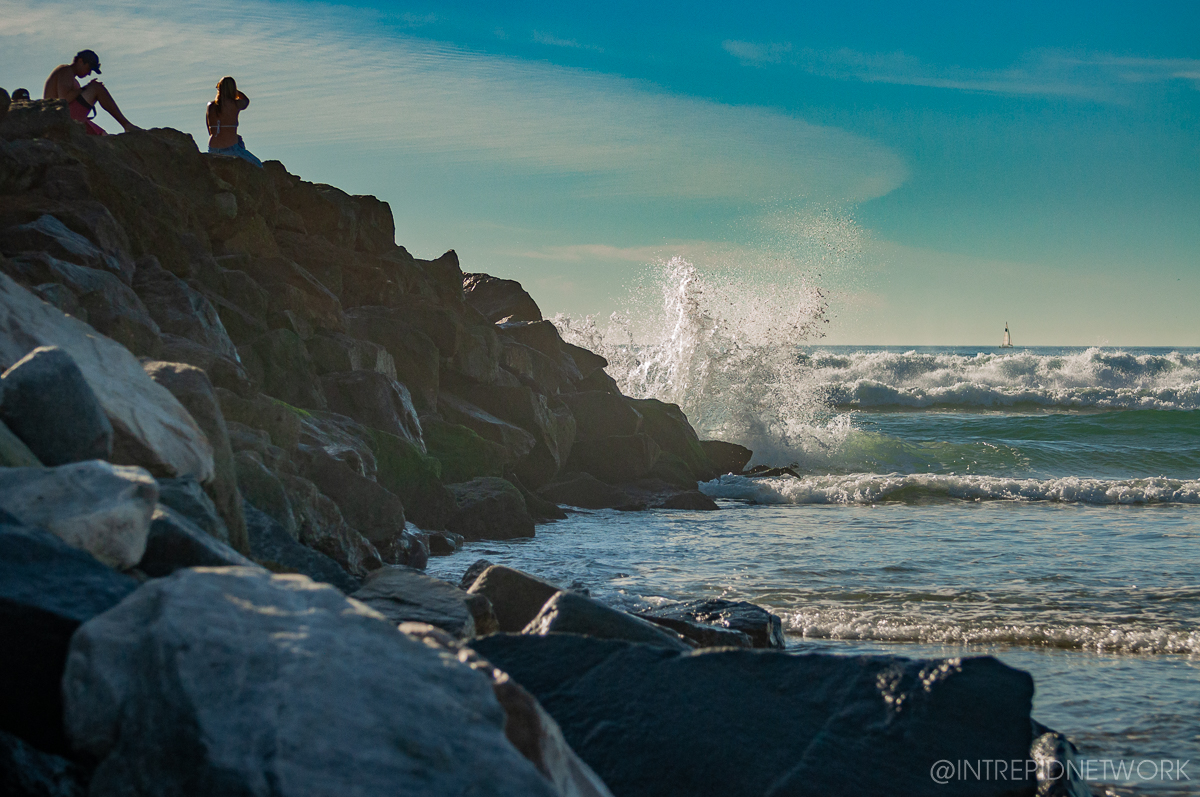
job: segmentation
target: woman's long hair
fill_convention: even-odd
[[[218,93],[214,102],[217,107],[218,113],[221,109],[223,99],[227,99],[232,103],[236,102],[238,91],[235,80],[232,76],[225,76],[217,84]]]

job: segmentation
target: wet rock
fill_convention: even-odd
[[[505,478],[513,484],[521,493],[525,501],[527,510],[537,523],[564,519],[567,517],[567,513],[556,504],[528,490],[517,475],[510,471],[505,474]]]
[[[422,428],[407,388],[394,379],[376,371],[359,370],[325,374],[320,380],[330,410],[347,416],[371,428],[377,429],[407,440],[423,450]]]
[[[319,491],[315,484],[304,478],[289,474],[278,474],[287,494],[298,528],[298,540],[304,545],[330,557],[349,573],[358,578],[364,578],[372,571],[383,565],[383,560],[374,545],[348,524],[334,501]]]
[[[465,539],[462,535],[444,531],[428,532],[428,539],[431,556],[444,556],[451,555],[461,550]]]
[[[160,503],[153,514],[145,550],[138,567],[141,571],[154,578],[166,576],[180,568],[191,567],[255,566],[253,562],[226,544],[211,536],[180,513]]]
[[[712,468],[696,434],[681,409],[676,405],[663,402],[656,399],[625,399],[628,403],[643,416],[643,432],[652,437],[662,450],[680,457],[694,474],[708,473]]]
[[[571,450],[571,455],[566,465],[569,469],[591,474],[602,481],[613,483],[632,482],[644,477],[651,472],[662,450],[649,435],[639,433],[626,436],[613,436],[597,439],[577,441]]]
[[[701,447],[713,467],[710,478],[729,473],[740,474],[753,456],[753,451],[737,444],[714,440],[700,441]]]
[[[735,630],[672,617],[660,617],[644,613],[635,613],[636,616],[681,635],[692,647],[703,648],[732,647],[737,648],[754,648],[753,642],[747,634]]]
[[[618,795],[698,794],[745,795],[780,794],[878,794],[941,795],[947,789],[930,778],[931,767],[940,760],[1026,760],[1031,739],[1029,715],[1033,691],[1031,676],[989,657],[937,660],[914,660],[882,656],[795,655],[738,650],[683,654],[662,648],[562,634],[541,637],[496,635],[473,641],[472,648],[529,690],[558,722],[567,741]],[[954,794],[974,795],[1032,793],[1037,783],[1030,780],[955,781]]]
[[[565,633],[581,635],[604,639],[616,639],[684,651],[692,649],[678,635],[643,619],[608,607],[592,599],[572,592],[560,591],[545,603],[536,617],[522,630],[522,634],[541,635]]]
[[[214,478],[205,485],[226,526],[228,535],[225,540],[237,550],[248,551],[244,520],[241,510],[242,497],[238,489],[237,473],[223,413],[215,389],[204,371],[191,365],[156,361],[143,362],[143,369],[156,383],[165,387],[188,411],[206,436],[213,450]]]
[[[476,636],[474,616],[468,606],[468,594],[457,587],[406,567],[386,566],[369,575],[362,588],[350,595],[377,611],[393,623],[412,622],[426,623],[442,629],[460,640]]]
[[[629,504],[632,500],[629,494],[619,488],[605,483],[587,473],[567,473],[539,489],[537,494],[557,504],[590,509],[617,508]]]
[[[251,547],[250,557],[257,563],[274,572],[302,574],[314,580],[332,585],[346,594],[356,591],[361,585],[361,581],[347,573],[335,561],[324,554],[304,546],[291,537],[274,518],[259,510],[247,501],[243,504]]]
[[[139,468],[114,466],[98,459],[50,468],[12,468],[0,470],[0,507],[24,524],[45,529],[73,547],[87,551],[103,563],[118,569],[132,568],[142,558],[158,493],[157,485],[151,476]]]
[[[0,274],[0,367],[9,367],[37,347],[43,345],[58,346],[75,361],[104,410],[114,430],[114,462],[143,466],[158,476],[172,477],[190,475],[203,483],[214,477],[211,446],[188,412],[165,388],[156,384],[145,374],[136,358],[121,345],[99,335],[88,325],[67,316],[33,296],[6,276]]]
[[[54,466],[91,459],[106,459],[112,456],[113,427],[79,367],[67,353],[55,347],[39,347],[17,362],[0,377],[0,418],[11,431],[26,444],[41,463]]]
[[[498,623],[500,631],[514,633],[522,631],[539,613],[545,603],[560,591],[557,587],[536,577],[502,565],[491,565],[476,577],[467,590],[472,593],[484,595],[491,601]]]
[[[750,637],[755,648],[785,648],[785,642],[780,618],[749,602],[711,599],[690,603],[665,606],[646,612],[661,618],[690,620],[743,632]]]
[[[460,588],[468,591],[482,573],[494,564],[486,559],[482,558],[475,561],[464,573],[460,580],[459,584]]]
[[[480,313],[491,323],[506,322],[534,322],[542,320],[542,315],[536,303],[517,281],[502,279],[483,274],[468,273],[463,275],[463,295],[466,303]]]
[[[504,716],[487,677],[403,634],[376,613],[306,579],[231,568],[217,571],[187,570],[145,585],[123,605],[86,625],[74,639],[64,682],[67,725],[75,746],[98,762],[89,790],[95,797],[126,792],[159,793],[313,795],[436,794],[553,795],[552,785],[504,738]]]
[[[1032,725],[1034,737],[1029,758],[1037,764],[1037,797],[1092,797],[1092,793],[1083,774],[1086,770],[1086,765],[1080,761],[1079,750],[1066,736],[1033,720]]]
[[[700,511],[713,511],[721,509],[713,499],[696,490],[692,490],[670,496],[661,502],[657,507],[665,509]]]
[[[0,420],[0,467],[41,467],[43,463],[38,459],[24,442],[14,434],[4,423]]]
[[[0,525],[0,625],[5,643],[0,646],[0,662],[8,687],[0,692],[0,729],[13,733],[46,752],[67,752],[62,725],[61,679],[66,660],[68,641],[80,624],[111,608],[136,588],[136,580],[113,571],[86,552],[73,548],[41,529],[27,528],[6,522]],[[4,783],[5,768],[0,765],[0,784]]]
[[[169,507],[180,514],[207,534],[222,543],[230,544],[230,537],[228,529],[216,506],[200,485],[192,479],[158,479],[159,495],[159,504]]]
[[[73,763],[64,758],[40,751],[13,735],[0,731],[0,792],[8,797],[84,797],[86,791],[84,778]]]
[[[462,535],[466,540],[495,539],[509,539],[535,536],[534,523],[528,512],[523,498],[517,488],[504,479],[493,477],[482,477],[460,484],[453,484],[448,487],[455,499],[458,509],[447,525],[449,530]]]
[[[694,493],[698,485],[698,478],[681,458],[668,452],[661,452],[646,478],[660,481],[677,488]]]

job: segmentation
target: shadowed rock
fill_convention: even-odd
[[[557,587],[536,577],[502,565],[491,565],[482,571],[468,588],[469,592],[483,595],[490,600],[497,618],[500,631],[515,633],[525,628],[539,613],[544,604],[559,591]],[[481,563],[477,562],[472,571]]]
[[[592,599],[572,592],[560,591],[545,603],[536,617],[522,630],[522,634],[541,635],[567,633],[606,639],[615,639],[652,645],[682,651],[692,649],[678,635],[643,619],[606,606]]]
[[[440,628],[459,639],[476,636],[474,616],[468,605],[469,594],[452,585],[406,567],[385,566],[371,574],[360,589],[350,596],[376,610],[390,621],[397,624],[404,622],[423,622]]]
[[[151,577],[163,577],[181,568],[189,567],[256,566],[253,562],[230,547],[209,535],[181,514],[160,504],[153,515],[143,557],[138,565],[139,569]]]
[[[84,797],[86,790],[83,775],[73,763],[64,758],[40,751],[13,735],[0,731],[0,793],[10,797]]]
[[[327,583],[347,594],[354,592],[361,586],[360,580],[348,574],[331,558],[299,543],[288,534],[277,521],[255,507],[247,501],[244,508],[251,548],[251,556],[254,561],[275,572],[289,572],[302,574],[316,581]]]
[[[535,533],[533,520],[528,512],[523,498],[515,486],[503,479],[492,477],[483,477],[459,484],[451,484],[449,488],[459,508],[447,524],[449,530],[462,535],[468,540],[493,539],[509,539],[521,537],[533,537]]]
[[[504,321],[527,322],[542,321],[542,315],[536,303],[517,281],[502,279],[483,274],[463,274],[463,295],[466,302],[490,322],[495,323]]]

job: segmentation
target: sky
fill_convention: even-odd
[[[99,52],[106,84],[135,124],[183,129],[206,147],[202,113],[219,77],[231,73],[252,100],[239,128],[250,150],[304,178],[389,201],[396,219],[397,242],[420,258],[455,249],[464,268],[522,281],[547,316],[653,312],[664,262],[682,256],[709,281],[710,299],[740,319],[809,308],[817,290],[828,305],[825,344],[996,345],[1007,322],[1018,345],[1200,346],[1200,4],[1192,3],[682,3],[610,2],[606,4],[248,0],[169,4],[100,0],[83,5],[39,0],[0,0],[0,87],[39,90],[49,70],[86,46]]]

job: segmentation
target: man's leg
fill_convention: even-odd
[[[131,123],[123,114],[107,89],[100,81],[93,81],[83,88],[83,97],[92,105],[98,104],[118,121],[127,132],[141,129]]]

